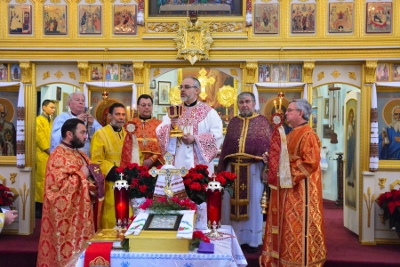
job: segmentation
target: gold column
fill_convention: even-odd
[[[82,84],[83,84],[88,81],[90,76],[89,73],[89,63],[87,62],[78,62],[78,65],[77,65],[80,75],[79,83]]]
[[[143,84],[145,79],[144,63],[143,62],[133,63],[134,75],[134,83],[136,84],[137,88],[137,96],[139,96],[144,93],[144,88]]]
[[[240,68],[242,69],[242,78],[243,76],[242,83],[242,88],[243,88],[242,92],[252,92],[253,88],[253,84],[256,82],[256,78],[257,62],[248,62],[240,64]]]
[[[313,87],[313,71],[315,67],[315,62],[304,62],[303,65],[303,80],[306,84],[307,82],[307,95],[302,97],[305,98],[311,103],[312,106],[313,97],[312,95]],[[312,117],[308,122],[308,123],[311,127],[312,123]]]

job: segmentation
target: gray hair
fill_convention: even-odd
[[[201,84],[200,82],[196,77],[192,76],[189,76],[184,78],[185,79],[192,79],[194,83],[193,86],[195,86],[195,87],[200,89],[201,88]]]
[[[75,91],[77,92],[70,93],[68,97],[68,102],[67,100],[68,104],[72,99],[74,95],[81,95],[85,98],[83,99],[86,100],[86,97],[83,92],[79,91]]]
[[[312,108],[311,104],[305,99],[301,98],[299,99],[295,99],[289,102],[289,104],[291,103],[295,103],[296,105],[296,109],[303,111],[303,115],[302,118],[307,121],[308,121],[312,112]]]
[[[251,96],[249,97],[251,97],[253,102],[255,102],[255,95],[251,92],[244,92],[240,93],[237,97],[237,102],[238,102],[245,97]]]

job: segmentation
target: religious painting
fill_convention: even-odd
[[[345,143],[345,159],[346,159],[344,168],[345,192],[345,205],[355,210],[356,210],[356,202],[357,172],[357,163],[356,148],[357,138],[356,140],[357,132],[357,125],[356,121],[359,116],[357,109],[357,99],[349,99],[346,104],[346,108]]]
[[[136,9],[137,5],[131,5],[114,5],[113,26],[113,34],[135,35],[137,32],[137,13]]]
[[[91,64],[91,71],[90,76],[91,74],[91,80],[94,81],[102,81],[103,79],[103,65],[101,64]]]
[[[131,110],[132,111],[130,106],[132,105],[132,90],[131,92],[132,87],[130,86],[124,88],[117,88],[122,90],[121,91],[109,90],[105,88],[109,95],[107,99],[103,99],[102,95],[104,88],[101,90],[96,89],[91,90],[91,96],[89,106],[90,104],[90,109],[92,114],[99,123],[103,126],[109,125],[109,119],[107,115],[109,110],[109,107],[113,104],[118,102],[123,104],[127,107],[126,112],[128,117],[128,109],[130,114]]]
[[[79,33],[82,34],[101,34],[101,26],[102,18],[101,13],[102,9],[101,5],[79,5],[79,21],[78,19]]]
[[[288,64],[273,64],[272,67],[272,81],[275,82],[287,82],[288,80]]]
[[[17,114],[18,92],[0,92],[0,156],[16,156],[16,151],[17,147],[16,142],[16,136]]]
[[[133,81],[133,77],[134,73],[133,68],[133,64],[121,64],[120,67],[120,81]]]
[[[271,4],[254,4],[254,34],[277,34],[279,31],[279,4],[275,3]]]
[[[108,81],[118,81],[119,79],[119,64],[113,63],[107,63],[105,66],[105,80]]]
[[[179,225],[182,217],[184,215],[174,214],[150,214],[147,219],[143,229],[146,230],[174,230],[174,231],[178,230]]]
[[[284,118],[283,126],[287,135],[290,132],[291,128],[287,123],[285,113],[286,115],[287,108],[291,100],[301,98],[301,93],[303,89],[299,87],[300,88],[280,88],[279,91],[283,92],[285,95],[281,102],[278,96],[278,91],[273,92],[269,89],[267,90],[260,88],[258,89],[259,93],[260,114],[264,115],[268,120],[272,126],[272,115],[276,113],[276,112],[282,114]]]
[[[59,101],[61,100],[62,90],[62,88],[58,86],[56,88],[56,100]]]
[[[8,64],[0,63],[0,81],[7,82],[8,80]]]
[[[327,138],[330,139],[332,135],[332,131],[331,127],[327,124],[324,124],[323,127],[323,138]]]
[[[324,101],[324,118],[328,119],[329,117],[329,98],[325,98]]]
[[[312,112],[312,129],[317,133],[318,117],[318,109],[317,107],[313,107]]]
[[[329,33],[353,33],[353,26],[354,16],[353,18],[354,3],[350,2],[344,2],[334,3],[330,2],[329,5]]]
[[[20,5],[10,4],[9,7],[9,34],[31,34],[32,32],[32,6],[30,5]]]
[[[379,160],[400,160],[400,142],[397,141],[400,135],[400,93],[397,88],[386,91],[379,90],[377,94],[378,120],[379,130],[378,128],[379,138]]]
[[[271,65],[269,64],[259,64],[258,69],[258,82],[270,82],[271,80]]]
[[[12,64],[10,68],[10,80],[13,81],[20,81],[21,77],[21,72],[19,64]]]
[[[315,33],[316,29],[316,4],[302,4],[297,3],[291,5],[291,32],[292,34],[301,33]]]
[[[67,6],[65,5],[46,5],[45,4],[43,13],[44,15],[43,22],[44,20],[44,34],[47,35],[66,35],[67,33]]]
[[[187,17],[191,14],[198,14],[202,16],[219,16],[217,17],[226,16],[243,16],[244,12],[242,9],[243,5],[242,0],[226,0],[222,1],[218,0],[201,0],[197,1],[175,0],[160,0],[156,1],[148,1],[148,17]]]
[[[290,74],[289,81],[292,82],[301,82],[302,80],[302,64],[289,64],[289,76]]]
[[[159,81],[158,84],[158,104],[161,105],[166,105],[170,104],[169,96],[169,92],[171,88],[171,82]]]
[[[389,71],[390,67],[389,63],[379,63],[377,64],[376,73],[376,81],[389,81]]]
[[[150,83],[150,89],[155,89],[156,87],[156,80],[152,80]]]
[[[400,64],[393,64],[392,67],[392,81],[400,81]]]
[[[392,2],[367,2],[366,13],[367,11],[366,18],[366,33],[391,33],[392,21]]]
[[[62,110],[62,112],[67,112],[68,110],[68,98],[69,94],[65,92],[63,92],[62,95],[62,108],[59,110]]]

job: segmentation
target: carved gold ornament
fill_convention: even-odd
[[[230,107],[235,102],[236,98],[235,90],[232,86],[228,86],[224,85],[226,86],[221,87],[217,93],[217,97],[218,101],[222,106],[226,107]]]
[[[368,186],[367,193],[364,193],[364,200],[366,205],[367,211],[367,227],[369,228],[371,224],[371,214],[372,204],[375,200],[375,196],[373,193],[371,197],[371,188],[369,187]]]
[[[385,184],[387,180],[386,178],[378,178],[379,182],[380,189],[384,189],[385,188]]]
[[[205,60],[209,60],[209,51],[210,47],[213,42],[210,32],[210,23],[206,23],[199,21],[191,22],[189,17],[185,22],[181,23],[178,31],[177,32],[177,36],[174,40],[178,51],[177,58],[181,58],[186,59],[193,65],[197,61],[204,59]]]
[[[169,98],[172,106],[173,105],[177,105],[182,103],[182,101],[180,97],[180,91],[179,86],[174,86],[176,87],[171,88],[169,94]]]

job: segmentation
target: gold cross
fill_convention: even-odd
[[[241,190],[245,190],[246,189],[246,185],[245,184],[241,184],[240,187]]]

